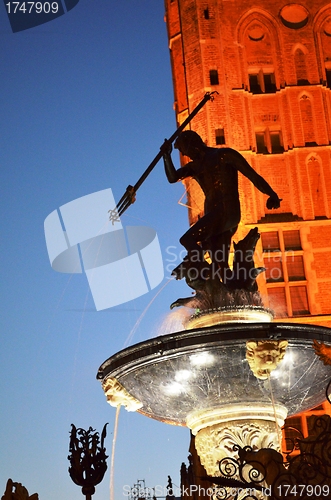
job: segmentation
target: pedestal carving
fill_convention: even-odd
[[[228,457],[238,458],[233,449],[234,445],[238,445],[242,448],[249,445],[255,450],[263,448],[271,448],[279,451],[281,435],[280,428],[283,424],[286,417],[286,409],[278,404],[275,409],[270,405],[257,404],[252,406],[246,405],[235,405],[218,409],[218,415],[215,410],[195,413],[190,415],[186,421],[195,436],[195,445],[202,464],[209,476],[219,476],[218,464],[223,458]]]

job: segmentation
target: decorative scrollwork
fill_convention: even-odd
[[[286,451],[283,451],[283,453],[289,455],[294,452],[294,451],[299,450],[299,440],[302,440],[304,437],[301,431],[292,426],[286,425],[282,428],[285,430],[291,431],[291,432],[296,434],[296,436],[292,437],[285,437],[286,445]]]
[[[219,469],[221,473],[224,477],[231,478],[238,474],[239,468],[239,463],[234,459],[230,457],[226,457],[219,462]]]
[[[232,450],[238,453],[238,458],[227,457],[219,462],[220,477],[209,477],[208,479],[216,485],[214,500],[246,500],[266,498],[273,500],[298,500],[310,500],[318,497],[331,498],[331,419],[327,414],[319,417],[315,416],[310,417],[309,421],[310,433],[308,437],[295,438],[295,445],[292,450],[295,454],[288,453],[286,462],[281,454],[270,448],[263,448],[257,451],[248,446],[242,448],[236,444]]]
[[[247,469],[246,473],[250,481],[251,482],[260,483],[264,482],[266,477],[267,473],[266,467],[261,463],[252,461],[249,465],[243,468],[242,471],[243,472]]]

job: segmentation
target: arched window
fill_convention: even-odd
[[[299,48],[295,51],[294,56],[294,60],[296,72],[297,84],[300,85],[304,85],[309,84],[309,83],[306,64],[306,57],[304,51],[300,48]]]
[[[276,91],[274,68],[271,37],[269,32],[265,25],[255,20],[250,23],[246,30],[244,37],[244,41],[248,68],[249,89],[253,94],[266,93],[272,93]]]
[[[282,69],[282,49],[279,40],[279,27],[274,18],[267,12],[258,8],[254,8],[245,12],[238,22],[235,37],[235,42],[238,46],[240,57],[240,62],[242,74],[242,82],[245,88],[253,93],[268,93],[275,92],[283,85],[284,77]]]
[[[328,88],[331,88],[331,18],[329,17],[323,24],[320,32],[322,48],[323,61],[325,69],[325,80]]]
[[[314,214],[315,218],[325,217],[326,215],[325,198],[324,200],[323,181],[321,163],[316,156],[311,156],[307,163],[309,182],[313,206]]]
[[[311,102],[308,96],[305,94],[300,97],[300,108],[301,120],[303,129],[304,141],[306,146],[311,146],[316,145],[315,130],[314,124],[313,113]]]

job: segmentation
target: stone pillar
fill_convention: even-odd
[[[282,435],[280,430],[283,425],[287,414],[285,406],[256,403],[251,404],[245,403],[244,405],[234,404],[211,410],[204,410],[191,413],[187,419],[187,424],[195,437],[195,446],[201,462],[209,476],[219,476],[219,462],[226,457],[237,458],[237,454],[233,450],[234,445],[238,445],[242,448],[250,445],[254,451],[263,448],[270,448],[280,451]]]

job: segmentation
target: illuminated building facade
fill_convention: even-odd
[[[224,145],[238,150],[259,174],[265,178],[283,201],[278,210],[268,210],[265,205],[267,199],[243,175],[239,178],[242,218],[235,240],[239,240],[253,227],[258,227],[261,235],[256,254],[257,266],[263,265],[267,271],[258,278],[259,287],[265,306],[274,309],[277,321],[308,323],[331,327],[331,53],[331,2],[326,0],[303,1],[291,3],[287,0],[248,0],[241,2],[230,0],[165,0],[166,14],[173,78],[176,117],[179,125],[201,100],[205,92],[217,91],[219,95],[205,106],[191,123],[191,128],[197,132],[209,146],[215,147]],[[185,180],[185,185],[190,225],[198,219],[203,209],[203,194],[194,180]],[[312,413],[308,412],[292,420],[307,436],[307,420]],[[331,413],[327,402],[318,411]],[[182,157],[182,164],[189,160]]]
[[[274,310],[278,319],[331,326],[331,146],[331,3],[324,0],[304,1],[299,4],[288,4],[286,0],[262,0],[239,2],[232,0],[166,0],[166,12],[173,77],[176,117],[180,124],[208,90],[219,92],[213,103],[208,103],[193,121],[191,125],[210,146],[228,146],[240,151],[256,171],[264,177],[283,200],[279,210],[268,210],[265,206],[266,198],[247,179],[240,176],[242,222],[235,238],[239,239],[252,227],[258,226],[261,238],[257,251],[258,264],[268,269],[259,279],[259,287],[266,305]],[[194,223],[202,212],[203,197],[198,185],[192,180],[185,181],[190,223]]]

